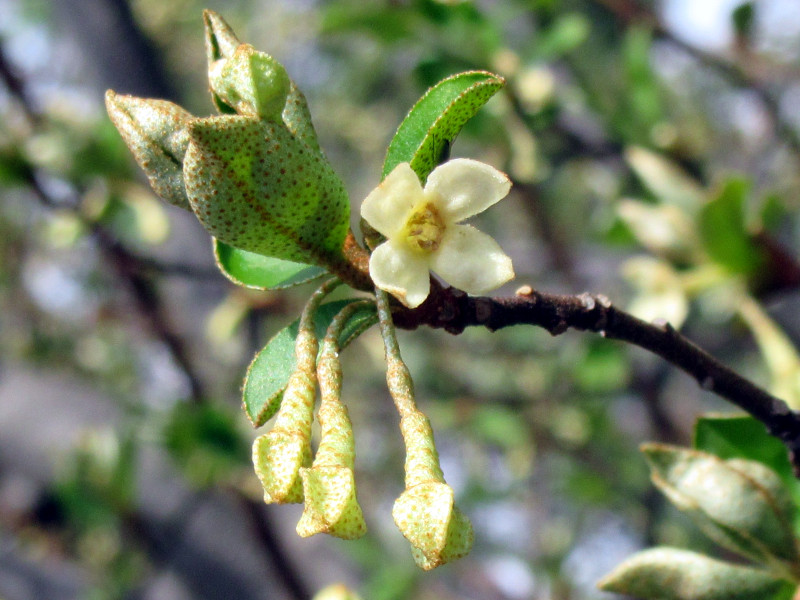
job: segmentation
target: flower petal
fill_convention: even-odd
[[[387,237],[391,237],[403,228],[409,211],[415,206],[422,196],[422,187],[417,176],[408,163],[401,163],[372,191],[362,203],[361,208],[361,215],[372,227]]]
[[[471,294],[481,294],[495,289],[504,283],[514,278],[514,272],[511,260],[492,237],[468,225],[451,224],[447,227],[439,249],[431,257],[430,262],[432,270],[439,275],[448,283]]]
[[[377,247],[373,252],[370,258],[369,269],[371,278],[377,287],[392,294],[405,305],[410,308],[414,308],[423,302],[428,295],[430,283],[427,259],[412,250],[401,241],[394,239],[390,239]]]
[[[439,166],[429,175],[424,192],[439,196],[438,204],[445,222],[457,222],[479,213],[494,204],[507,195],[511,187],[511,182],[504,173],[487,164],[468,159],[453,159]]]

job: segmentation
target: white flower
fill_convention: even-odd
[[[468,159],[453,159],[439,166],[429,175],[424,190],[409,163],[400,163],[362,203],[361,216],[375,229],[388,239],[371,254],[369,267],[371,278],[377,287],[392,294],[408,307],[413,308],[421,304],[429,294],[429,270],[433,271],[448,283],[471,294],[481,294],[492,290],[515,277],[511,261],[492,237],[459,222],[484,210],[507,195],[512,185],[506,175],[486,164]]]

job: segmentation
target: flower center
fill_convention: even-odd
[[[431,202],[426,202],[417,206],[406,221],[404,233],[407,242],[414,249],[423,253],[430,253],[438,249],[445,229],[445,225],[436,207]]]

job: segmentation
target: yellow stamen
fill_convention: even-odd
[[[423,253],[431,253],[438,249],[444,233],[445,225],[436,207],[431,202],[424,202],[413,210],[405,225],[405,236],[410,247]]]

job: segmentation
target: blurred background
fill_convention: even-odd
[[[264,506],[248,457],[255,433],[241,412],[240,383],[253,353],[296,316],[311,287],[276,293],[236,289],[214,267],[209,238],[192,216],[155,198],[104,112],[104,90],[174,100],[198,116],[210,114],[201,9],[220,11],[241,39],[281,60],[308,98],[322,146],[347,185],[354,207],[378,182],[386,145],[408,109],[431,84],[460,70],[485,69],[502,74],[509,85],[466,127],[451,154],[483,160],[509,173],[515,184],[512,196],[475,220],[513,257],[518,279],[499,294],[524,284],[553,293],[601,293],[644,318],[665,318],[724,362],[795,403],[800,396],[798,265],[800,165],[800,13],[794,0],[475,0],[208,0],[0,0],[0,597],[5,600],[118,599],[302,599],[331,583],[344,582],[367,599],[586,600],[615,598],[594,590],[595,581],[635,550],[659,543],[717,552],[653,490],[636,446],[646,440],[690,444],[695,416],[733,409],[647,353],[590,334],[569,332],[556,338],[532,327],[468,331],[457,337],[438,331],[401,332],[401,346],[415,379],[420,407],[432,418],[447,479],[476,528],[476,545],[469,557],[430,573],[419,572],[389,513],[402,488],[403,449],[394,409],[385,389],[381,340],[372,330],[344,352],[345,395],[356,431],[359,496],[371,531],[359,542],[295,536],[301,506]]]

